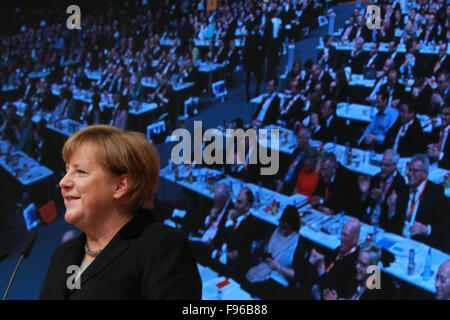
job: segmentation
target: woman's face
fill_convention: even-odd
[[[92,145],[84,144],[75,151],[66,166],[66,174],[59,183],[66,208],[65,221],[76,226],[83,230],[83,226],[90,225],[100,222],[102,217],[110,212],[113,207],[114,197],[114,191],[117,178],[105,169],[97,160]]]

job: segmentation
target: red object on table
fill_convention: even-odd
[[[230,283],[228,279],[225,279],[225,280],[216,284],[216,286],[220,289],[224,287]]]
[[[56,219],[58,214],[56,209],[54,200],[52,200],[50,201],[39,209],[42,221],[47,224],[52,222]]]

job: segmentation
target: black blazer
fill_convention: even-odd
[[[360,206],[357,212],[361,213],[360,214],[359,219],[363,222],[370,224],[370,219],[376,204],[375,200],[371,198],[370,193],[373,189],[380,187],[381,181],[381,176],[379,172],[372,178],[370,182],[369,193],[365,199],[363,199],[363,194],[359,191]],[[397,172],[396,176],[395,176],[391,186],[388,191],[386,196],[381,206],[381,213],[379,223],[382,229],[387,229],[390,222],[387,216],[387,198],[391,195],[394,190],[398,194],[402,192],[406,184],[404,179],[402,175]]]
[[[426,225],[431,225],[432,231],[429,237],[423,236],[418,236],[412,237],[413,239],[427,244],[437,248],[442,248],[444,236],[447,236],[450,218],[448,207],[448,202],[444,194],[442,186],[436,184],[430,181],[428,181],[418,207],[415,221],[419,222]],[[404,191],[399,194],[398,195],[395,212],[392,223],[389,229],[385,231],[396,233],[401,235],[406,218],[409,198],[409,188],[404,188]]]
[[[420,123],[418,119],[415,117],[413,122],[408,128],[405,135],[399,138],[398,146],[397,151],[401,157],[411,157],[418,153],[423,153],[425,148],[424,145],[424,134]],[[402,125],[399,117],[394,124],[388,131],[385,137],[384,145],[384,149],[392,148],[394,146],[397,135],[400,130]]]
[[[236,250],[238,253],[238,259],[234,261],[229,259],[227,262],[228,271],[234,275],[244,274],[248,270],[253,238],[252,233],[254,230],[254,222],[252,216],[250,215],[243,219],[239,225],[236,225],[219,229],[217,234],[213,241],[214,248],[221,250],[223,244],[226,243],[228,251]],[[226,221],[227,217],[223,220]]]
[[[343,210],[348,214],[353,216],[356,215],[355,210],[355,205],[357,202],[356,196],[357,192],[357,184],[356,175],[348,169],[343,166],[338,164],[334,180],[329,187],[329,196],[324,205],[335,212],[336,214]],[[324,181],[320,176],[317,185],[313,195],[317,195],[324,198],[327,184]]]
[[[353,56],[352,57],[352,52],[349,53],[347,59],[348,59],[347,66],[351,66],[352,72],[358,74],[363,74],[364,64],[367,59],[368,53],[364,51],[362,49],[358,52]]]
[[[263,126],[270,124],[274,124],[278,120],[280,112],[280,99],[279,97],[276,93],[274,97],[272,100],[264,117],[263,124]],[[253,119],[257,119],[260,112],[261,111],[264,104],[268,98],[269,97],[265,97],[261,103],[253,116]]]
[[[140,210],[136,216],[119,231],[105,248],[81,275],[81,289],[67,289],[66,282],[70,274],[66,273],[68,266],[73,265],[79,266],[85,253],[83,248],[86,241],[86,235],[84,234],[63,244],[57,248],[54,254],[39,296],[40,299],[134,299],[201,299],[202,285],[196,264],[186,237],[183,233],[170,227],[154,222],[150,212]]]
[[[337,142],[342,141],[342,137],[345,130],[345,125],[344,121],[335,114],[333,114],[333,117],[327,127],[327,121],[322,119],[319,120],[320,128],[316,131],[312,130],[312,138],[315,140],[319,140],[325,142],[333,142],[335,135],[339,141]]]
[[[446,140],[443,152],[444,152],[444,156],[443,156],[442,160],[439,161],[438,166],[441,168],[445,169],[450,170],[450,133]],[[440,133],[442,129],[442,126],[436,128],[431,132],[428,143],[434,143],[439,144],[440,138]]]
[[[286,113],[280,115],[280,120],[285,121],[286,123],[286,127],[291,128],[293,128],[296,121],[301,121],[307,116],[306,112],[303,111],[304,106],[304,102],[301,98],[300,95],[291,98],[290,100],[286,101],[285,106],[284,104],[283,109],[288,107],[289,104],[291,104],[289,108]]]

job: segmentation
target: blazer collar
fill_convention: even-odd
[[[148,210],[139,209],[134,216],[113,238],[98,256],[92,262],[81,275],[81,287],[91,279],[106,268],[125,251],[129,248],[129,240],[138,236],[144,231],[148,224],[153,223],[153,218],[151,214]],[[69,250],[67,261],[67,265],[80,265],[81,261],[84,256],[84,245],[86,241],[86,236],[84,233],[75,240]],[[76,292],[76,289],[67,289],[66,295],[69,296]]]

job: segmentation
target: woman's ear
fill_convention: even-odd
[[[115,199],[119,199],[123,197],[127,192],[129,187],[129,175],[127,174],[123,174],[118,177],[117,177],[113,192],[113,198]]]

